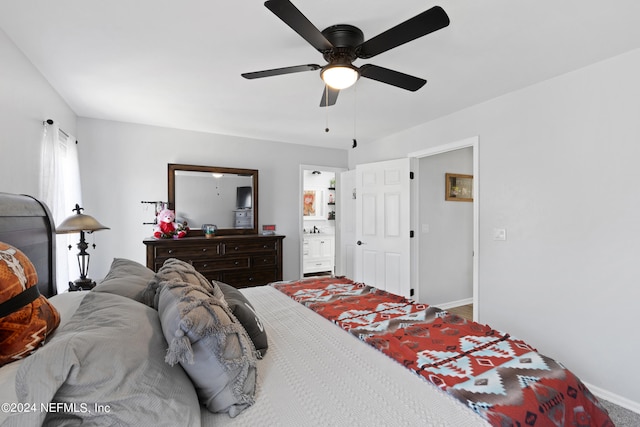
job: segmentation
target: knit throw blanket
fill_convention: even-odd
[[[366,343],[374,347],[461,401],[494,426],[576,426],[613,427],[606,410],[578,378],[558,362],[540,353],[523,341],[479,323],[472,322],[437,308],[423,304],[344,278],[323,277],[290,282],[278,282],[270,285],[326,318]]]

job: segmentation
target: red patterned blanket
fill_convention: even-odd
[[[539,353],[527,343],[484,325],[469,321],[440,309],[423,304],[344,278],[323,277],[290,282],[276,282],[272,286],[394,359],[467,405],[494,426],[575,426],[613,427],[607,412],[581,381],[561,364]]]

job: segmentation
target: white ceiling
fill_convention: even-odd
[[[78,116],[348,149],[355,134],[360,147],[370,141],[610,57],[640,47],[640,3],[636,0],[616,0],[609,2],[590,0],[405,0],[391,2],[387,0],[291,0],[318,29],[344,22],[361,28],[367,39],[437,4],[443,7],[452,21],[448,27],[365,61],[357,60],[354,65],[371,63],[427,79],[427,85],[415,93],[363,78],[354,87],[341,92],[335,107],[319,108],[323,85],[316,71],[252,80],[243,79],[240,73],[310,63],[325,64],[320,54],[264,6],[262,0],[227,1],[199,0],[0,0],[0,26],[70,105]]]

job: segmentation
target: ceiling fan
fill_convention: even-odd
[[[241,74],[244,78],[251,79],[308,71],[320,70],[320,75],[325,83],[325,89],[320,103],[321,107],[334,105],[340,91],[354,84],[360,76],[411,91],[416,91],[426,84],[426,80],[396,71],[371,64],[367,64],[357,67],[352,64],[357,58],[368,59],[401,45],[448,26],[450,21],[444,10],[440,6],[435,6],[366,41],[362,31],[357,27],[346,24],[334,25],[320,31],[288,0],[267,0],[264,5],[322,54],[327,63],[326,65],[309,64],[245,73]]]

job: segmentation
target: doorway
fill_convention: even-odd
[[[459,253],[460,258],[470,262],[471,276],[471,297],[458,298],[439,294],[436,298],[445,298],[441,301],[430,300],[424,301],[445,309],[459,305],[473,303],[473,318],[476,322],[479,318],[480,308],[478,302],[479,228],[479,138],[476,136],[471,138],[421,151],[410,153],[409,157],[417,159],[419,165],[423,166],[429,157],[436,160],[436,156],[454,153],[461,153],[465,150],[470,150],[471,174],[473,178],[473,202],[468,204],[464,202],[447,202],[460,204],[458,208],[471,209],[471,224],[464,224],[465,228],[471,226],[471,243],[469,249],[463,249],[464,253]],[[416,299],[420,301],[433,297],[429,292],[424,290],[424,286],[440,286],[436,283],[427,283],[429,274],[420,268],[428,246],[422,243],[432,237],[437,237],[438,241],[434,242],[435,245],[446,245],[447,241],[441,236],[434,236],[432,226],[424,211],[424,206],[420,199],[424,199],[423,191],[425,186],[437,186],[436,191],[443,195],[445,186],[444,182],[426,183],[419,178],[412,199],[416,201],[413,214],[416,219],[414,223],[417,239],[416,249],[413,254],[412,264],[413,282],[416,289]],[[418,176],[422,175],[424,171],[418,170]]]
[[[312,165],[300,165],[300,248],[300,267],[301,277],[328,275],[334,275],[336,270],[336,258],[340,252],[339,247],[340,236],[339,227],[336,226],[339,214],[339,188],[338,184],[340,172],[346,169]]]

